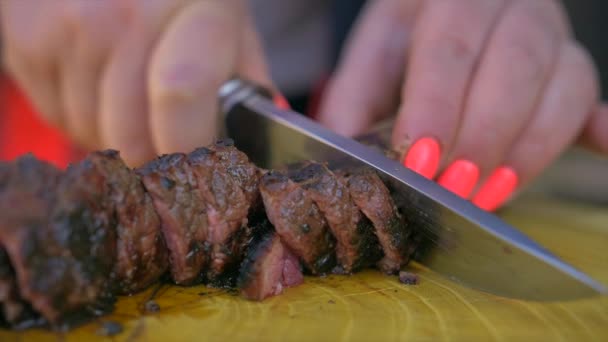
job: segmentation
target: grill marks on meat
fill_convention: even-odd
[[[210,256],[211,260],[207,274],[208,280],[212,283],[216,282],[218,278],[223,272],[232,267],[239,261],[243,251],[242,240],[247,238],[246,233],[247,219],[251,203],[239,183],[226,170],[217,153],[207,148],[200,148],[189,154],[189,162],[198,183],[198,189],[206,205],[208,224],[208,241],[210,245]],[[245,233],[245,236],[239,236],[239,233]]]
[[[21,298],[18,290],[18,286],[15,273],[5,249],[0,248],[0,324],[5,325],[16,325],[24,321],[32,320],[36,319],[38,315],[33,311],[30,305]]]
[[[168,269],[175,284],[190,285],[206,280],[210,286],[237,287],[246,298],[260,300],[281,293],[284,288],[303,283],[303,269],[314,275],[329,273],[351,273],[374,263],[386,273],[394,273],[406,264],[415,244],[408,245],[409,233],[386,187],[374,172],[334,173],[323,164],[312,162],[291,166],[285,172],[271,171],[264,174],[228,139],[186,154],[178,153],[161,156],[136,170],[127,169],[117,151],[109,150],[92,153],[82,162],[63,172],[28,155],[12,163],[0,163],[0,318],[0,322],[14,326],[47,321],[54,325],[101,314],[111,308],[114,293],[131,293],[141,290],[160,278]]]
[[[329,225],[331,231],[337,241],[336,252],[337,258],[341,268],[340,273],[351,273],[376,262],[383,255],[371,224],[362,214],[351,198],[349,190],[344,179],[335,175],[323,164],[308,161],[304,163],[291,165],[289,169],[289,177],[296,182],[306,191],[306,195],[311,198],[323,214]]]
[[[147,191],[151,194],[155,208],[161,220],[161,230],[168,249],[172,279],[176,284],[187,285],[199,282],[201,272],[208,263],[207,247],[208,227],[206,207],[198,189],[198,183],[189,165],[185,154],[177,153],[162,156],[154,160],[137,170],[142,179]]]
[[[336,265],[334,252],[335,240],[328,230],[327,223],[320,210],[303,188],[289,179],[286,173],[275,171],[271,171],[263,176],[260,185],[260,190],[267,215],[282,240],[302,261],[307,269],[313,274],[322,274],[327,273]]]
[[[17,241],[15,257],[19,260],[18,249],[27,239],[35,236],[36,230],[46,224],[50,210],[47,200],[53,191],[58,182],[61,172],[49,164],[39,161],[31,155],[26,155],[11,163],[0,163],[0,235],[0,321],[11,326],[27,324],[40,316],[32,309],[30,304],[21,296],[13,263],[6,248],[13,240]]]
[[[234,142],[230,139],[218,140],[215,144],[208,147],[215,152],[218,157],[219,162],[243,191],[252,210],[260,209],[261,201],[260,199],[259,184],[261,176],[261,172],[249,159],[246,154],[239,150],[234,146]]]
[[[117,223],[116,227],[117,239],[117,259],[114,268],[115,283],[116,292],[129,294],[141,290],[158,280],[168,267],[168,258],[167,251],[161,234],[160,221],[153,205],[151,197],[145,191],[140,177],[127,168],[117,151],[111,150],[90,153],[89,159],[103,172],[110,186],[110,198],[116,212]]]
[[[58,179],[60,172],[47,166],[30,168],[17,177],[23,179],[29,178],[28,173],[34,172],[39,180],[33,185],[4,190],[1,205],[3,214],[0,230],[0,239],[10,259],[18,281],[21,296],[31,304],[33,308],[52,323],[56,323],[73,315],[80,316],[79,312],[83,310],[94,311],[108,309],[113,301],[108,287],[115,258],[115,246],[116,242],[113,211],[108,197],[109,193],[105,177],[88,159],[69,169],[56,186],[56,191],[50,191],[49,185]]]
[[[384,253],[384,257],[379,261],[378,266],[382,271],[388,274],[394,274],[403,266],[408,262],[409,252],[407,246],[409,232],[406,229],[404,220],[398,211],[392,199],[388,190],[382,181],[376,173],[363,171],[348,176],[348,186],[352,197],[355,203],[374,225],[376,234]]]
[[[243,296],[248,299],[257,300],[262,300],[268,297],[278,295],[282,293],[284,288],[288,287],[297,286],[303,282],[303,277],[297,257],[291,253],[289,249],[283,245],[279,236],[273,230],[269,222],[265,220],[255,227],[252,240],[251,241],[244,260],[241,265],[237,285],[240,289]]]

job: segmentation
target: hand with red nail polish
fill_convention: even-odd
[[[356,26],[335,76],[331,81],[320,115],[321,122],[343,134],[354,135],[363,133],[376,122],[396,113],[394,120],[393,145],[400,147],[407,143],[402,164],[423,176],[435,180],[448,190],[488,211],[499,209],[515,192],[528,184],[556,159],[580,135],[598,150],[608,153],[608,116],[606,107],[599,107],[597,75],[593,62],[584,48],[573,39],[563,7],[556,1],[489,1],[485,0],[445,1],[406,0],[369,2]]]

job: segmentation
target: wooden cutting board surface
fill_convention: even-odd
[[[113,314],[65,334],[51,333],[39,330],[18,333],[0,331],[0,341],[46,340],[181,341],[204,340],[241,341],[287,341],[296,340],[319,341],[386,341],[397,340],[420,341],[524,340],[569,341],[608,341],[608,296],[567,302],[536,303],[503,298],[461,287],[418,265],[412,265],[411,269],[422,277],[419,285],[402,285],[394,278],[385,277],[374,271],[369,271],[349,277],[335,276],[320,279],[308,278],[305,285],[287,290],[283,295],[258,303],[246,301],[234,295],[208,289],[203,286],[186,288],[171,286],[156,287],[132,297],[120,298]],[[608,210],[540,199],[523,199],[502,214],[505,219],[545,245],[562,258],[608,285]],[[119,322],[123,328],[122,332],[110,338],[99,336],[101,323],[107,321]],[[160,306],[159,313],[144,313],[143,305],[152,295]]]

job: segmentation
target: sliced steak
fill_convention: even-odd
[[[249,210],[251,205],[250,200],[241,187],[240,183],[227,172],[225,163],[221,161],[221,155],[207,148],[200,148],[188,154],[189,162],[198,184],[198,189],[205,203],[208,221],[208,235],[207,240],[210,245],[210,263],[207,275],[209,283],[213,285],[224,271],[235,270],[242,258],[243,250],[242,241],[247,239],[246,231],[241,228],[247,227]]]
[[[269,297],[281,294],[284,288],[296,286],[303,282],[303,277],[300,265],[296,257],[281,241],[280,237],[273,230],[267,221],[254,228],[253,237],[248,249],[246,256],[241,266],[238,281],[238,287],[245,298],[253,300],[262,300]]]
[[[202,281],[201,274],[208,262],[207,247],[208,226],[206,206],[198,190],[198,184],[187,161],[187,155],[179,153],[162,156],[152,161],[136,171],[142,178],[146,190],[151,194],[155,208],[161,220],[161,230],[168,249],[172,279],[176,284],[189,285]]]
[[[116,254],[115,216],[108,198],[109,187],[106,179],[90,160],[86,159],[82,162],[69,168],[66,175],[62,177],[55,191],[40,192],[25,188],[19,189],[15,188],[5,191],[1,197],[0,208],[4,214],[0,226],[0,240],[11,260],[18,281],[20,293],[24,299],[30,302],[33,308],[54,324],[98,313],[110,309],[113,303],[113,296],[108,290]],[[43,173],[38,172],[38,178],[44,178]]]
[[[123,294],[130,294],[143,289],[152,283],[158,280],[168,267],[168,253],[161,234],[160,222],[149,194],[145,192],[141,179],[125,165],[118,152],[113,150],[107,150],[91,153],[89,158],[103,173],[108,180],[111,188],[110,198],[117,214],[117,261],[114,267],[114,274],[116,278],[116,291]]]
[[[328,272],[336,265],[334,249],[335,241],[328,229],[326,221],[318,207],[304,189],[289,179],[286,173],[275,171],[271,171],[262,177],[260,189],[267,215],[282,240],[303,262],[305,267],[313,274],[323,274]]]
[[[7,253],[3,248],[0,248],[0,323],[13,327],[28,321],[36,320],[39,316],[31,307],[29,303],[25,302],[19,293],[16,276]]]
[[[398,211],[385,185],[375,172],[362,171],[349,176],[348,178],[348,185],[350,193],[355,203],[374,225],[377,236],[384,253],[384,256],[378,264],[379,268],[384,272],[388,274],[393,274],[399,271],[400,268],[408,262],[409,251],[407,247],[409,232],[406,226],[403,218]]]
[[[12,163],[6,162],[0,162],[0,218],[0,321],[9,326],[20,326],[39,319],[40,315],[33,310],[30,304],[21,297],[14,268],[7,252],[3,246],[5,242],[3,238],[13,230],[21,225],[28,215],[41,218],[47,218],[50,210],[49,202],[43,200],[51,194],[58,182],[61,172],[50,164],[38,160],[31,155],[25,155]],[[44,208],[37,208],[36,202],[44,203]],[[35,198],[34,204],[29,202],[28,198]],[[32,229],[27,227],[23,229]]]
[[[306,162],[289,166],[289,177],[303,188],[321,211],[326,219],[333,234],[337,241],[336,254],[343,273],[351,273],[367,266],[372,265],[382,257],[382,252],[372,226],[369,221],[360,211],[351,198],[348,188],[344,179],[335,175],[325,165],[315,162]]]
[[[258,188],[261,176],[261,172],[249,159],[246,154],[239,150],[234,146],[234,142],[229,138],[224,140],[220,140],[208,147],[215,152],[218,157],[220,163],[242,189],[252,210],[256,210],[261,206],[260,193]]]

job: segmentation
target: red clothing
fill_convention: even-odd
[[[0,160],[12,160],[26,153],[32,153],[38,158],[52,163],[63,168],[78,158],[79,154],[70,140],[40,119],[38,115],[25,96],[8,77],[0,75]]]

